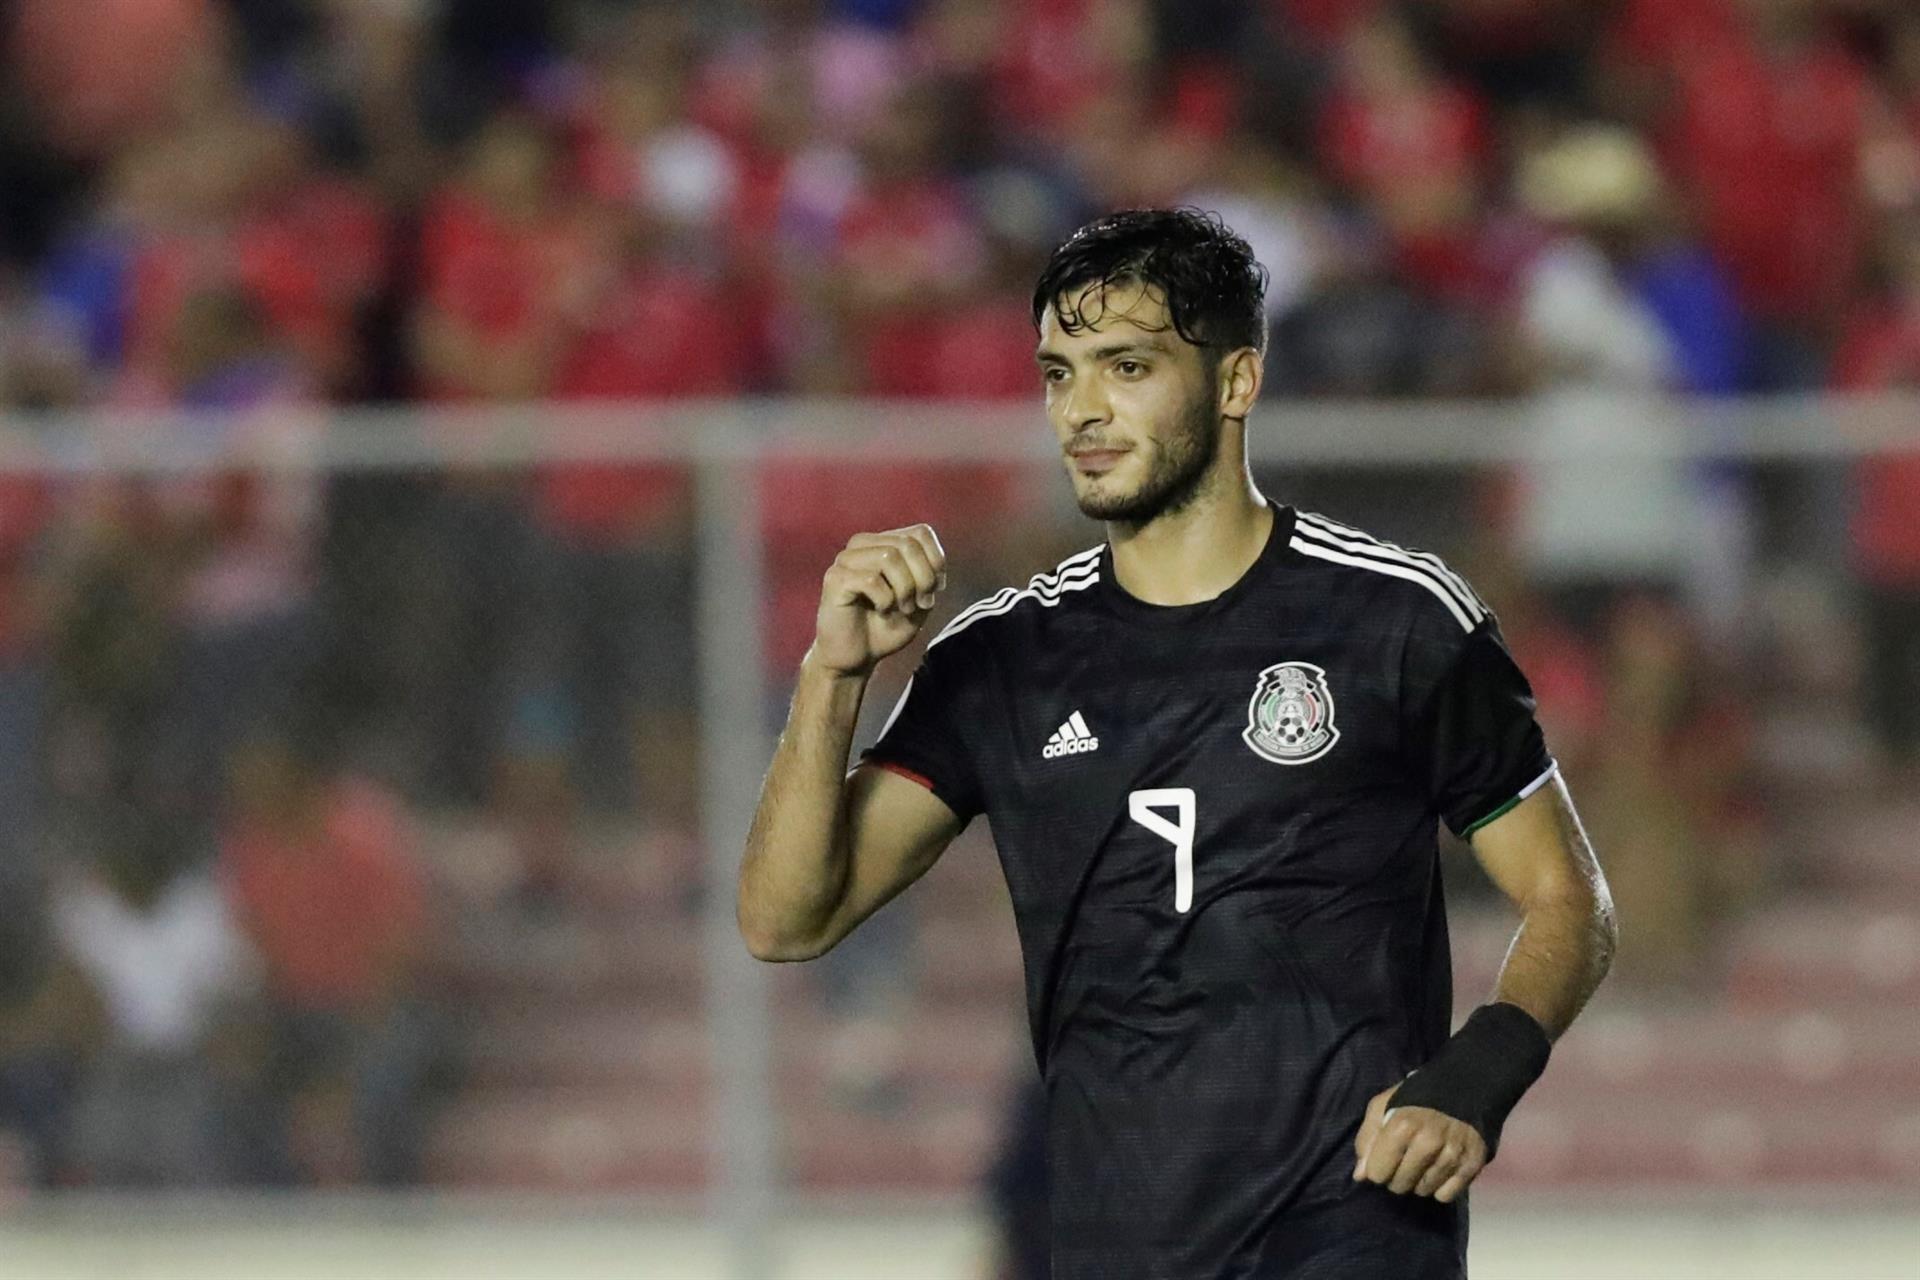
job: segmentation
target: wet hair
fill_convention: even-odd
[[[1268,339],[1264,298],[1269,275],[1246,242],[1213,213],[1191,208],[1126,210],[1107,215],[1081,227],[1055,249],[1040,276],[1032,296],[1032,318],[1037,328],[1051,306],[1062,328],[1070,334],[1100,324],[1107,290],[1135,284],[1163,295],[1174,330],[1186,341],[1216,354],[1249,347],[1264,353]]]

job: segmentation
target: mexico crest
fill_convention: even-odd
[[[1308,662],[1283,662],[1264,669],[1249,704],[1249,723],[1241,736],[1252,750],[1266,760],[1283,765],[1299,765],[1321,758],[1338,741],[1339,733],[1334,721],[1334,703],[1323,668]]]

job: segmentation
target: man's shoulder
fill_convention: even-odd
[[[1472,633],[1493,617],[1491,610],[1466,579],[1434,552],[1398,544],[1314,512],[1299,511],[1290,535],[1289,548],[1326,577],[1342,594],[1359,600],[1364,608],[1388,610],[1403,617],[1409,627],[1457,638]]]
[[[938,650],[958,661],[988,649],[1020,644],[1031,633],[1033,625],[1057,615],[1063,609],[1076,609],[1091,600],[1087,593],[1100,579],[1105,543],[1072,554],[1051,569],[1034,574],[1023,586],[1007,586],[964,607],[928,642],[928,653]]]

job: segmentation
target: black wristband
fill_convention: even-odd
[[[1436,1110],[1472,1125],[1486,1141],[1488,1161],[1494,1157],[1506,1117],[1548,1064],[1552,1043],[1543,1027],[1526,1011],[1511,1003],[1498,1002],[1480,1006],[1429,1062],[1408,1076],[1389,1099],[1387,1106],[1419,1106]]]

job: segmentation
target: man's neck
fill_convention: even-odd
[[[1164,516],[1140,528],[1114,523],[1108,525],[1116,580],[1129,595],[1153,605],[1183,605],[1203,602],[1224,593],[1248,572],[1266,545],[1275,517],[1274,509],[1243,470],[1212,493],[1201,495],[1179,514]]]

